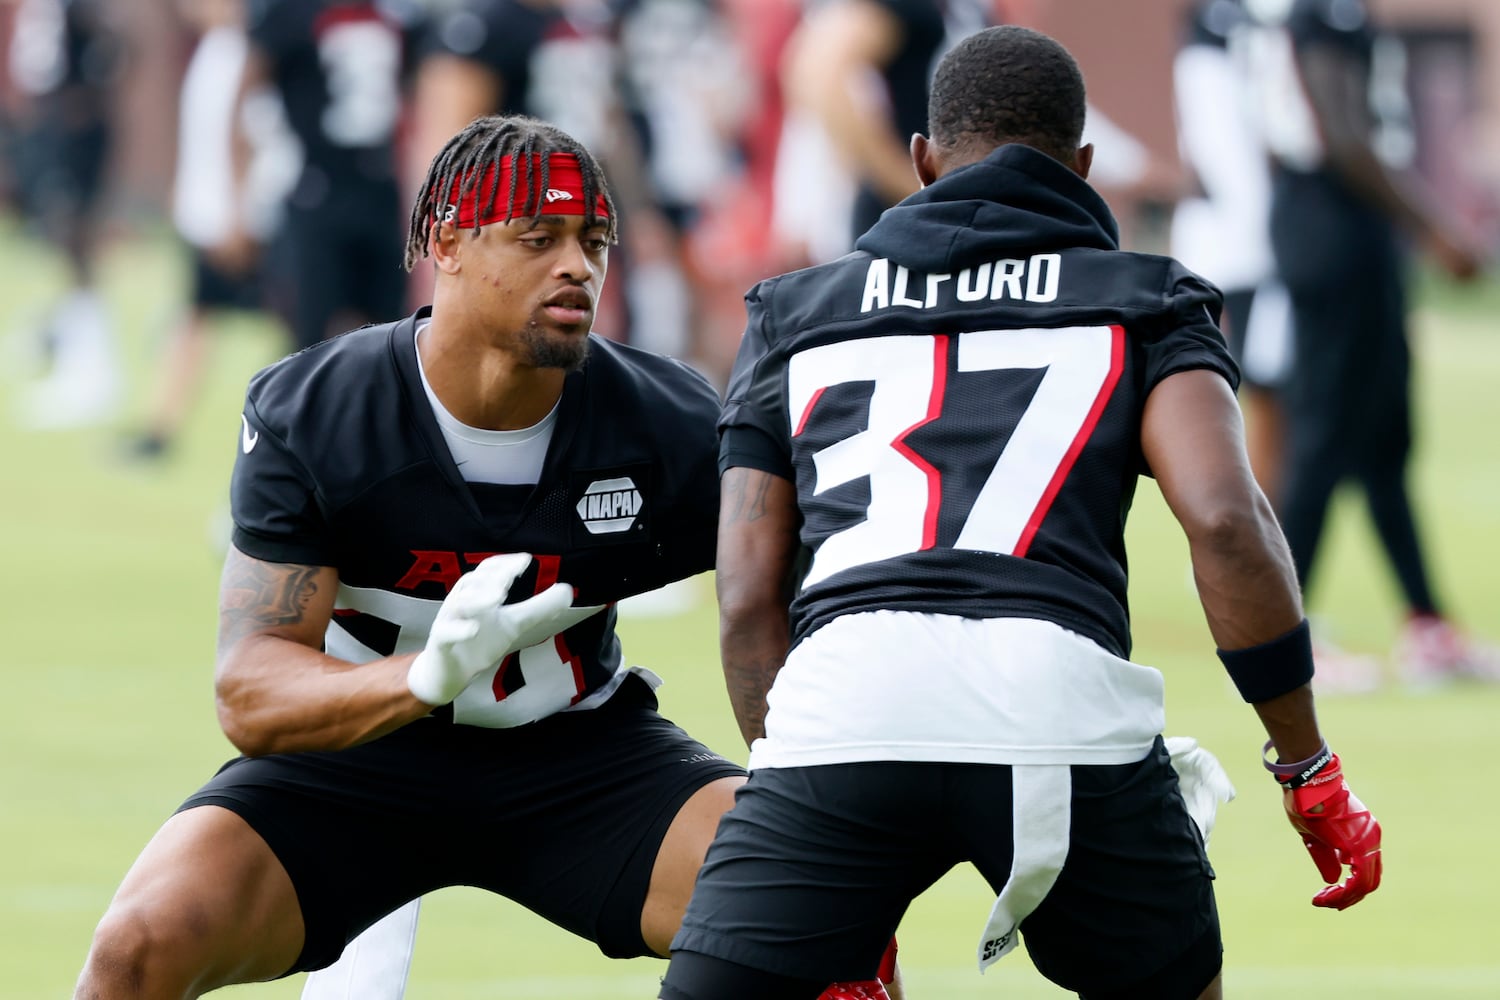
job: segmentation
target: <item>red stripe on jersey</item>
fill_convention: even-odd
[[[891,446],[913,464],[922,470],[927,480],[928,500],[923,523],[923,538],[921,550],[931,549],[935,545],[941,497],[941,475],[939,471],[905,444],[905,439],[917,430],[936,419],[940,415],[946,386],[949,336],[937,334],[934,338],[933,379],[926,416],[896,437]]]
[[[318,14],[314,20],[313,31],[314,37],[318,38],[335,26],[341,24],[368,22],[376,22],[389,26],[389,22],[383,17],[373,4],[342,4],[327,8]]]
[[[507,698],[509,693],[504,687],[504,679],[510,670],[519,668],[519,652],[511,652],[504,657],[492,680],[492,693],[496,702],[502,702]]]
[[[563,633],[559,632],[554,637],[555,649],[560,661],[570,666],[572,670],[575,687],[575,692],[568,705],[575,705],[583,697],[585,682],[582,662],[581,658],[573,654],[569,648]]]
[[[538,565],[538,575],[534,593],[539,594],[554,584],[558,582],[560,567],[560,555],[535,555],[534,557]]]
[[[793,433],[793,437],[799,436],[803,431],[808,420],[814,408],[828,387],[824,386],[817,389],[811,397],[806,405],[799,421]]]
[[[559,632],[554,637],[554,645],[560,661],[571,667],[575,686],[575,693],[570,701],[570,705],[575,704],[583,697],[585,682],[582,660],[570,650],[563,632]],[[560,567],[560,555],[537,555],[538,577],[534,593],[539,594],[558,582]]]
[[[1123,371],[1125,332],[1122,326],[1114,325],[1110,327],[1112,337],[1110,369],[1082,426],[1073,440],[1063,460],[1055,471],[1047,487],[1027,523],[1012,554],[1024,558],[1040,526],[1082,450],[1098,424]]]

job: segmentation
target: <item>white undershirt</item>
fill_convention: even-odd
[[[420,338],[430,323],[418,324],[416,333],[418,366],[423,386],[444,439],[465,482],[518,485],[535,485],[539,480],[557,418],[558,408],[556,404],[543,419],[531,427],[515,430],[492,430],[470,427],[451,415],[439,399],[428,380],[421,360]]]
[[[841,615],[804,638],[788,655],[769,693],[764,736],[751,746],[750,768],[803,766],[862,761],[960,762],[982,764],[1123,764],[1142,760],[1165,725],[1163,680],[1157,669],[1116,657],[1097,644],[1050,621],[1024,618],[973,619],[944,614],[884,610]]]

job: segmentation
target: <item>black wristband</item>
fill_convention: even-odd
[[[1281,636],[1262,644],[1237,650],[1217,650],[1217,654],[1244,700],[1251,703],[1262,702],[1285,694],[1311,681],[1314,671],[1309,624],[1305,618],[1294,628]]]

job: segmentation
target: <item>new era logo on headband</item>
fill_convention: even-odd
[[[451,186],[439,203],[445,208],[455,206],[451,219],[444,211],[444,219],[459,228],[469,228],[540,214],[545,205],[547,214],[609,216],[608,203],[602,190],[594,192],[591,205],[586,204],[583,174],[578,158],[572,153],[530,154],[530,160],[511,154],[489,164],[481,171],[470,171],[451,180]]]

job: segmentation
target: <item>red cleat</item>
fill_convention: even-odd
[[[879,980],[833,984],[820,996],[820,1000],[891,1000],[884,986]]]

